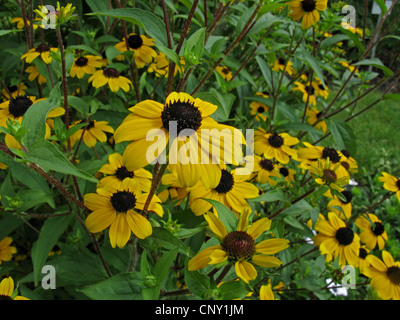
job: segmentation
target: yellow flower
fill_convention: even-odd
[[[346,200],[341,200],[338,196],[334,195],[332,200],[330,200],[327,206],[327,208],[331,211],[335,213],[341,218],[345,220],[349,219],[351,216],[352,210],[352,206],[351,201],[353,196],[351,192],[351,191],[344,190],[341,193]],[[334,207],[338,207],[342,210],[340,210]]]
[[[311,125],[317,124],[315,126],[316,129],[320,129],[325,133],[327,129],[327,125],[325,121],[324,120],[320,120],[320,116],[323,114],[319,110],[314,107],[309,107],[308,109],[307,107],[306,115],[308,116],[307,121],[307,122]]]
[[[339,256],[339,265],[344,266],[348,263],[354,266],[359,253],[360,245],[360,240],[358,235],[349,227],[333,212],[328,212],[328,219],[318,219],[315,226],[315,230],[319,232],[313,239],[315,245],[318,246],[322,255],[326,254],[326,260],[331,261]]]
[[[276,60],[275,61],[274,65],[272,69],[275,72],[281,71],[286,72],[290,75],[292,75],[294,74],[294,70],[292,62],[288,61],[285,60],[287,59],[281,58],[280,58]]]
[[[51,48],[49,45],[45,44],[40,44],[40,45],[36,47],[29,50],[28,52],[21,56],[21,60],[25,59],[26,63],[32,63],[36,58],[40,56],[40,57],[46,64],[50,64],[52,60],[52,58],[50,55],[51,52],[57,52],[59,48]]]
[[[271,185],[275,186],[277,182],[271,178],[273,177],[280,178],[281,176],[278,168],[278,164],[268,159],[265,159],[259,156],[255,155],[256,156],[246,156],[244,161],[251,161],[254,165],[252,176],[255,176],[256,181],[263,184],[268,183]]]
[[[163,53],[159,53],[154,59],[152,63],[148,67],[147,71],[151,73],[155,73],[157,77],[162,77],[160,76],[168,77],[169,67],[169,62],[166,57],[167,56]],[[185,65],[185,62],[183,57],[179,57],[181,65],[181,67],[177,65],[175,65],[174,72],[174,76],[176,75],[178,71],[181,73],[184,71],[183,65]]]
[[[118,153],[114,153],[108,156],[108,163],[102,166],[99,170],[99,172],[107,175],[106,177],[102,178],[97,186],[99,188],[103,186],[110,186],[119,189],[122,183],[126,178],[129,182],[129,185],[132,190],[139,192],[148,192],[150,191],[152,175],[150,172],[142,168],[130,167],[127,159],[122,156]]]
[[[366,215],[357,218],[356,223],[357,227],[363,231],[360,234],[360,238],[361,242],[365,244],[366,248],[373,250],[377,245],[380,251],[384,246],[386,241],[388,240],[388,236],[386,232],[383,224],[376,215],[370,213]]]
[[[108,122],[102,121],[91,120],[86,126],[82,128],[77,130],[71,137],[71,142],[73,146],[77,142],[82,138],[82,140],[90,149],[96,145],[97,141],[102,142],[107,142],[107,136],[105,132],[114,133],[114,129],[108,125]],[[70,127],[84,122],[86,121],[79,121]]]
[[[11,21],[11,23],[17,23],[17,28],[19,29],[23,29],[25,26],[25,22],[23,18],[21,17],[14,17]],[[38,27],[38,24],[33,23],[33,28],[35,31]],[[31,24],[31,23],[28,18],[27,23],[27,25],[30,26]],[[42,19],[37,18],[33,20],[36,21],[41,21]]]
[[[395,262],[392,255],[387,251],[382,251],[382,260],[372,255],[368,255],[366,259],[370,262],[371,266],[365,268],[363,274],[372,279],[370,284],[373,289],[377,291],[378,294],[381,298],[386,300],[391,299],[396,300],[400,300],[400,262]]]
[[[173,170],[169,170],[171,171],[171,173],[167,173],[163,175],[161,180],[161,184],[169,187],[158,194],[159,198],[164,202],[170,197],[172,201],[177,201],[175,205],[176,206],[182,203],[186,197],[189,193],[189,189],[181,185],[179,179],[176,175]]]
[[[29,73],[28,79],[31,81],[33,81],[37,78],[38,78],[38,82],[40,85],[46,83],[46,78],[40,74],[36,66],[32,65],[25,69],[25,71],[28,73]]]
[[[133,33],[128,36],[127,41],[125,39],[114,46],[122,53],[128,50],[133,51],[133,57],[137,68],[143,68],[147,62],[147,64],[151,63],[153,58],[155,58],[157,55],[156,51],[151,47],[154,46],[153,39],[147,37],[143,35],[133,34]],[[126,41],[128,44],[129,48],[127,47]]]
[[[215,69],[226,81],[230,81],[232,78],[232,72],[225,66],[217,66]]]
[[[13,279],[9,276],[8,278],[4,278],[0,283],[0,300],[29,300],[28,298],[21,296],[18,295],[13,298],[12,298],[14,291],[14,283]]]
[[[93,87],[98,88],[108,84],[109,87],[112,92],[117,92],[121,88],[126,92],[128,92],[132,83],[129,79],[125,77],[120,75],[120,74],[116,69],[112,68],[106,68],[103,70],[99,70],[95,71],[93,75],[88,79],[88,82],[92,82]]]
[[[209,187],[220,180],[220,171],[218,163],[230,162],[236,164],[242,160],[242,144],[245,140],[240,130],[230,126],[220,124],[209,116],[217,110],[217,106],[197,98],[193,98],[189,94],[181,92],[172,92],[167,98],[164,104],[151,100],[143,100],[128,110],[132,111],[116,130],[114,136],[115,142],[132,141],[125,150],[129,161],[136,162],[138,167],[143,167],[161,157],[169,144],[169,159],[170,170],[174,170],[181,186],[192,187],[201,179]],[[154,150],[150,157],[147,153],[149,149]]]
[[[314,88],[312,84],[308,83],[309,84],[305,85],[297,81],[295,81],[296,87],[295,87],[291,90],[295,91],[299,91],[303,93],[302,99],[305,104],[308,100],[309,105],[315,106],[316,104],[315,88]]]
[[[315,177],[315,182],[321,185],[325,185],[332,189],[342,192],[344,189],[343,187],[348,184],[349,180],[349,175],[341,175],[340,170],[338,170],[342,167],[338,164],[334,165],[328,158],[325,162],[320,159],[319,158],[317,162],[318,166],[312,165],[310,168],[310,174]],[[328,195],[330,190],[327,191]]]
[[[278,164],[278,168],[279,172],[284,178],[285,181],[291,186],[293,186],[292,182],[296,181],[295,180],[294,175],[296,174],[296,170],[289,168],[282,166],[284,165]]]
[[[90,232],[97,233],[109,228],[108,232],[111,245],[114,249],[117,245],[120,249],[125,246],[131,236],[131,232],[140,239],[144,239],[152,234],[152,227],[149,221],[141,214],[136,211],[143,210],[148,194],[148,193],[141,194],[132,189],[129,180],[125,179],[119,188],[115,188],[107,185],[97,189],[95,193],[89,193],[84,196],[84,203],[90,211],[94,211],[86,218],[86,225]],[[161,200],[154,195],[151,200],[148,211],[153,212],[162,217],[164,212],[160,204]]]
[[[16,247],[12,246],[10,246],[13,240],[11,237],[6,237],[0,241],[0,263],[1,265],[2,261],[9,261],[12,259],[12,255],[16,253],[17,251]]]
[[[272,290],[272,286],[270,282],[269,284],[265,285],[262,285],[260,288],[259,299],[262,300],[277,300],[274,295]]]
[[[327,7],[328,0],[294,0],[289,3],[289,9],[291,10],[290,15],[292,19],[296,21],[302,19],[302,26],[304,30],[309,28],[320,20],[320,15],[319,11],[325,11]]]
[[[27,86],[25,84],[21,83],[16,85],[7,87],[7,89],[5,88],[3,88],[1,92],[6,99],[16,98],[17,96],[21,96],[25,95],[25,91],[27,88]]]
[[[315,94],[317,98],[318,97],[320,96],[325,98],[323,99],[328,99],[329,95],[329,89],[328,87],[323,85],[321,81],[317,78],[316,81],[313,81],[312,84],[315,90]]]
[[[382,174],[382,176],[378,178],[379,181],[384,182],[383,187],[385,189],[395,193],[397,197],[397,198],[400,202],[400,178],[397,178],[393,176],[386,172],[381,172]]]
[[[266,113],[268,110],[268,106],[262,103],[257,101],[254,101],[250,103],[250,114],[255,117],[255,120],[258,121],[266,121],[267,117],[267,116],[263,114]],[[266,98],[270,97],[266,94],[261,92],[257,92],[256,95],[256,96],[260,96]]]
[[[283,164],[288,164],[290,157],[296,154],[296,151],[290,148],[295,145],[300,141],[296,137],[292,137],[287,133],[268,133],[262,128],[258,128],[255,132],[255,138],[254,143],[255,153],[259,155],[263,154],[266,159],[275,159]]]
[[[94,55],[88,55],[84,56],[76,57],[70,71],[70,76],[73,77],[78,77],[76,78],[81,79],[83,78],[85,74],[91,74],[95,73],[96,69],[96,68],[100,68],[102,65],[101,61],[102,57]]]
[[[267,218],[263,218],[256,221],[249,226],[248,218],[250,214],[250,210],[245,210],[240,214],[236,230],[229,232],[222,222],[214,213],[210,212],[204,215],[210,229],[215,237],[219,240],[220,244],[206,248],[199,253],[188,262],[188,271],[193,271],[201,269],[213,264],[229,263],[234,264],[236,275],[246,283],[253,280],[257,277],[257,271],[253,264],[263,267],[276,267],[282,264],[282,261],[272,255],[277,253],[287,248],[289,241],[285,239],[273,238],[256,243],[257,238],[270,229],[271,221]]]
[[[361,246],[359,250],[359,253],[357,259],[356,259],[354,267],[359,268],[361,274],[364,274],[364,271],[366,267],[370,266],[370,262],[366,259],[368,256],[370,252],[365,246]]]
[[[192,188],[190,189],[189,200],[191,209],[195,215],[202,215],[212,208],[212,204],[202,199],[208,199],[215,200],[223,204],[237,214],[245,209],[250,207],[246,200],[259,196],[259,191],[257,187],[251,183],[246,181],[249,179],[249,175],[241,174],[237,174],[236,169],[229,171],[225,169],[220,169],[220,180],[215,184],[208,188],[200,181]]]
[[[338,62],[343,66],[343,67],[348,68],[350,72],[353,72],[355,69],[355,74],[359,74],[359,70],[355,67],[349,64],[347,61],[342,60]]]

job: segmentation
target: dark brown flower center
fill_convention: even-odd
[[[83,67],[87,65],[88,61],[89,60],[85,57],[80,57],[75,60],[75,64],[80,67]]]
[[[322,158],[325,159],[329,158],[332,163],[336,163],[340,161],[341,159],[339,153],[334,148],[330,148],[326,147],[328,148],[324,148],[322,152]]]
[[[332,183],[336,182],[337,178],[337,176],[335,172],[333,170],[329,169],[324,169],[323,172],[323,180],[328,183]]]
[[[36,51],[39,52],[45,52],[50,51],[50,46],[49,46],[45,44],[40,44],[37,48],[36,46]]]
[[[400,180],[399,178],[396,182],[396,185],[400,191]]]
[[[379,236],[383,234],[385,230],[384,225],[380,222],[375,222],[374,224],[374,228],[372,229],[373,233],[377,236]]]
[[[193,103],[184,101],[184,102],[179,100],[170,103],[165,106],[161,114],[162,123],[164,128],[168,130],[170,129],[170,121],[176,121],[177,131],[178,135],[183,129],[190,129],[195,131],[201,126],[202,120],[201,112],[199,110]]]
[[[134,194],[128,191],[123,190],[125,191],[119,191],[113,194],[110,199],[113,207],[117,212],[126,212],[129,210],[134,208],[136,203],[136,198]]]
[[[117,78],[121,75],[120,74],[116,69],[112,68],[107,68],[103,70],[103,73],[105,77],[110,78]]]
[[[222,73],[226,75],[229,73],[229,69],[225,67],[224,66],[221,70]]]
[[[279,134],[275,133],[273,133],[268,139],[269,145],[275,148],[279,148],[284,144],[284,140]]]
[[[336,238],[338,241],[340,245],[344,245],[344,246],[348,245],[352,243],[354,238],[354,232],[348,227],[341,227],[343,228],[339,228],[336,233]]]
[[[255,252],[255,242],[253,238],[247,233],[243,231],[234,231],[227,234],[222,241],[221,245],[224,251],[228,254],[229,258],[236,261],[241,260],[246,260],[251,259]]]
[[[286,62],[287,61],[283,58],[279,58],[278,61],[280,65],[285,66]]]
[[[260,164],[260,166],[264,169],[268,171],[272,171],[274,169],[274,165],[273,162],[267,159],[262,159],[259,164]]]
[[[305,91],[306,91],[308,95],[314,95],[315,91],[314,87],[310,85],[306,85],[308,86],[305,86]]]
[[[18,89],[16,85],[12,85],[14,86],[9,86],[7,87],[9,92],[12,93],[16,91]]]
[[[287,177],[289,174],[289,170],[287,168],[281,167],[279,170],[280,174],[281,174],[285,177]]]
[[[260,113],[266,112],[265,111],[265,107],[260,105],[257,109],[257,112]]]
[[[0,294],[0,302],[2,300],[6,301],[7,300],[13,300],[10,296],[6,295],[5,295]]]
[[[302,8],[305,12],[311,12],[316,9],[316,1],[314,0],[304,0],[301,2]]]
[[[234,184],[234,182],[233,175],[228,171],[224,169],[223,169],[221,173],[221,177],[220,181],[218,185],[215,189],[218,193],[226,193],[231,190]]]
[[[364,259],[367,257],[368,253],[364,248],[360,248],[359,251],[359,258]]]
[[[143,44],[143,42],[142,38],[138,35],[134,34],[136,35],[130,35],[128,38],[128,44],[131,49],[136,49],[140,48]]]
[[[400,285],[400,268],[396,266],[392,266],[388,268],[387,273],[388,276],[391,282],[396,285]]]
[[[9,113],[13,115],[15,118],[22,117],[33,103],[31,99],[26,96],[18,96],[16,97],[11,99],[9,103]]]
[[[120,167],[116,170],[115,174],[118,179],[122,181],[126,178],[133,178],[134,174],[134,172],[130,171],[124,166],[121,167]]]
[[[350,155],[349,151],[348,151],[344,149],[340,151],[342,152],[341,153],[347,158],[351,157],[350,156]]]

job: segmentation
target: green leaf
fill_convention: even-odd
[[[174,261],[178,253],[178,249],[177,249],[164,253],[162,257],[158,259],[156,264],[154,268],[154,276],[156,277],[157,283],[158,284],[160,284],[164,279],[168,273],[170,269],[170,268]]]
[[[98,180],[94,177],[82,171],[75,167],[55,145],[50,142],[46,140],[41,140],[43,141],[38,141],[32,144],[26,157],[25,158],[26,161],[34,163],[40,166],[46,172],[51,170],[65,174],[69,174],[98,184]]]
[[[220,219],[229,232],[230,231],[236,230],[238,219],[236,215],[228,208],[220,202],[215,200],[207,199],[202,199],[212,204],[218,214],[218,218]]]
[[[184,277],[185,283],[188,289],[193,293],[198,296],[202,298],[210,288],[210,279],[207,275],[202,274],[198,271],[189,271],[187,267],[187,262],[185,265]]]
[[[39,276],[41,275],[41,271],[48,257],[49,253],[54,246],[57,242],[59,238],[64,232],[68,226],[72,219],[72,214],[64,216],[48,218],[44,223],[40,231],[39,237],[32,247],[32,258],[34,274],[34,281],[36,286],[39,281]]]
[[[249,201],[256,202],[267,202],[282,201],[289,202],[289,200],[287,196],[281,189],[277,189],[270,191],[263,194],[255,198],[251,199],[249,199]]]
[[[223,283],[219,286],[219,290],[222,296],[221,297],[222,300],[228,300],[241,299],[245,297],[249,292],[249,291],[246,287],[243,281],[229,281]]]
[[[365,49],[361,41],[360,40],[358,35],[351,32],[351,31],[341,27],[338,28],[344,33],[344,34],[348,36],[351,41],[357,46],[360,51],[361,54],[365,52]]]
[[[82,292],[90,298],[94,300],[138,300],[142,298],[141,292],[143,287],[142,284],[142,279],[140,273],[136,272],[130,273],[121,273],[116,275],[111,278],[92,285],[89,285],[77,290]]]
[[[195,95],[195,97],[213,104],[218,106],[217,111],[213,113],[211,117],[215,120],[219,122],[224,122],[228,120],[234,102],[236,98],[234,94],[228,93],[222,93],[212,88],[210,92],[200,92]]]
[[[189,63],[190,65],[194,65],[199,64],[201,56],[202,56],[204,50],[205,34],[205,28],[200,28],[200,29],[193,33],[187,41],[185,41],[184,52],[184,57],[185,61]]]
[[[320,62],[315,58],[311,55],[305,51],[298,51],[300,52],[296,53],[296,57],[312,68],[316,75],[321,81],[324,86],[326,86],[324,80],[324,76],[320,67]]]
[[[45,138],[46,128],[46,122],[47,114],[52,110],[59,106],[60,102],[60,88],[61,82],[59,82],[52,90],[46,100],[42,100],[35,103],[27,110],[22,119],[22,126],[29,131],[22,140],[25,146],[29,149],[30,146],[37,141],[43,140]]]
[[[352,64],[355,66],[363,65],[372,66],[378,68],[382,70],[386,76],[390,76],[389,77],[393,75],[393,71],[389,68],[384,65],[381,60],[377,58],[372,58],[374,59],[365,59],[356,63]]]
[[[190,253],[190,249],[179,239],[175,237],[172,233],[165,229],[160,227],[155,227],[151,236],[139,241],[140,241],[141,245],[147,249],[152,250],[156,250],[160,248],[164,248],[168,250],[173,250],[178,249],[179,252],[184,255],[188,255]]]
[[[331,133],[334,140],[339,150],[346,149],[352,154],[356,154],[357,146],[356,142],[357,140],[355,136],[352,128],[343,121],[330,119],[326,119],[328,129]]]
[[[79,50],[88,52],[94,54],[92,55],[102,56],[99,52],[90,47],[86,45],[69,45],[66,51],[67,53],[74,50]]]
[[[318,134],[321,134],[322,132],[314,127],[308,124],[304,123],[296,122],[297,123],[292,122],[279,126],[279,128],[284,132],[291,131],[301,131],[310,132]]]
[[[0,30],[0,36],[1,36],[11,33],[16,32],[20,32],[24,30],[20,29],[14,29],[12,30]]]
[[[134,24],[144,29],[147,34],[165,46],[168,46],[168,44],[165,25],[163,21],[151,12],[136,8],[119,8],[117,9],[108,10],[97,12],[90,13],[86,15],[93,16],[107,16],[119,19],[121,19]]]

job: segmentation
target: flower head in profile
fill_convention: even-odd
[[[101,179],[97,187],[108,186],[113,187],[117,189],[121,187],[123,181],[127,179],[129,182],[129,187],[134,191],[142,193],[146,193],[150,191],[152,175],[150,172],[142,168],[130,167],[128,163],[127,159],[118,153],[114,153],[109,155],[108,159],[108,163],[102,166],[99,170],[99,172],[107,175]]]
[[[328,212],[328,219],[321,218],[316,221],[315,229],[318,233],[313,239],[315,245],[318,246],[322,255],[326,255],[326,260],[331,261],[338,257],[340,266],[345,266],[346,264],[355,265],[359,253],[360,245],[360,238],[355,232],[340,219],[338,215],[332,212]]]
[[[359,217],[355,222],[358,228],[362,230],[360,234],[360,239],[362,243],[364,243],[367,249],[372,250],[377,247],[381,250],[385,247],[385,242],[389,239],[383,223],[378,218],[375,214],[370,213]]]
[[[327,130],[327,124],[322,118],[321,120],[322,112],[317,109],[314,107],[308,107],[306,113],[307,117],[307,123],[314,126],[316,129],[320,129],[321,130],[325,133]]]
[[[237,214],[250,207],[246,200],[249,199],[255,198],[260,195],[258,188],[253,184],[247,181],[250,176],[245,174],[238,174],[237,169],[230,170],[224,169],[220,169],[220,180],[209,188],[201,181],[190,189],[189,200],[191,210],[197,215],[202,215],[212,208],[212,204],[204,199],[208,199],[215,200],[223,204]]]
[[[109,237],[111,245],[114,249],[117,245],[120,248],[124,247],[130,238],[132,233],[140,239],[144,239],[152,234],[152,227],[149,221],[139,211],[143,210],[149,193],[139,193],[131,188],[130,180],[124,179],[119,188],[112,187],[107,184],[97,189],[95,193],[89,193],[84,196],[84,203],[87,208],[92,211],[86,219],[86,225],[90,232],[97,233],[109,228]],[[163,209],[157,196],[153,196],[148,209],[149,212],[153,212],[160,216],[163,216]]]
[[[304,103],[307,103],[308,100],[309,105],[314,106],[316,105],[316,99],[315,90],[314,86],[310,83],[309,83],[305,85],[298,81],[295,81],[296,88],[295,86],[293,89],[293,91],[298,91],[302,93],[303,93],[302,99]]]
[[[400,178],[396,178],[396,177],[386,172],[382,172],[382,176],[378,178],[378,180],[384,183],[383,186],[383,188],[396,194],[397,199],[400,201]]]
[[[387,300],[391,299],[396,300],[400,300],[400,262],[394,260],[390,252],[386,251],[382,251],[382,260],[377,257],[373,255],[369,255],[365,258],[372,264],[368,267],[364,268],[363,274],[372,279],[370,284],[373,289],[377,291],[378,294],[382,299]]]
[[[0,300],[29,300],[28,298],[21,296],[18,295],[14,296],[14,281],[11,276],[5,278],[4,277],[0,283]]]
[[[271,133],[267,133],[263,128],[258,128],[255,132],[255,138],[254,143],[255,153],[259,155],[263,154],[266,159],[274,159],[279,162],[283,164],[287,164],[292,156],[296,154],[295,150],[290,147],[296,145],[299,141],[296,137],[292,137],[287,133],[279,133],[275,132]]]
[[[147,71],[151,73],[155,73],[156,77],[168,77],[169,71],[169,62],[165,54],[161,52],[154,58],[152,63],[148,67]],[[181,74],[184,70],[183,65],[185,65],[185,62],[183,57],[179,57],[180,62],[181,66],[175,65],[174,72],[174,77],[179,71]]]
[[[219,164],[229,162],[235,164],[242,160],[242,144],[246,142],[241,131],[231,126],[220,124],[210,117],[217,110],[217,106],[201,99],[195,98],[184,92],[172,92],[166,99],[164,104],[151,100],[144,100],[129,109],[130,113],[116,130],[114,136],[115,142],[132,141],[125,149],[126,156],[129,161],[136,162],[135,166],[142,167],[159,160],[164,155],[168,145],[168,161],[170,170],[174,170],[181,186],[186,187],[193,187],[200,180],[206,183],[208,188],[218,182],[221,174]]]
[[[157,53],[152,47],[154,46],[153,39],[149,38],[145,36],[132,33],[128,35],[128,39],[123,38],[125,39],[114,46],[122,53],[128,51],[133,51],[133,58],[138,69],[139,68],[143,68],[147,62],[147,64],[151,63],[153,58],[157,57]]]
[[[229,263],[234,265],[236,275],[246,283],[253,280],[257,277],[257,271],[254,265],[267,268],[280,266],[283,262],[273,255],[287,248],[289,240],[284,239],[272,238],[257,242],[257,239],[268,230],[270,229],[271,221],[267,218],[263,218],[256,221],[249,226],[249,222],[250,210],[245,210],[240,214],[236,230],[229,231],[216,214],[209,212],[204,216],[213,235],[219,240],[220,244],[206,248],[199,253],[189,261],[188,266],[189,271],[199,270],[208,266],[224,263]]]
[[[351,217],[352,209],[352,205],[351,201],[353,197],[352,191],[344,190],[341,193],[343,197],[339,198],[337,195],[333,195],[333,197],[329,202],[327,206],[328,210],[333,212],[339,215],[343,220],[347,220]]]
[[[71,141],[72,145],[81,140],[90,148],[94,147],[98,141],[101,142],[107,142],[107,137],[106,132],[110,133],[114,133],[114,129],[108,125],[108,122],[104,121],[90,120],[87,125],[77,130],[71,137]],[[71,128],[76,125],[83,123],[88,123],[84,120],[80,120],[82,121],[78,121],[71,126]]]
[[[23,83],[18,83],[20,84],[9,86],[6,87],[8,88],[3,88],[1,92],[4,97],[9,100],[18,96],[22,96],[25,95],[25,91],[27,88],[27,86]]]
[[[11,237],[6,237],[0,241],[0,266],[3,260],[4,262],[9,261],[12,259],[12,255],[16,253],[17,251],[16,247],[12,246],[11,245],[11,244],[13,240]]]
[[[97,89],[103,86],[108,85],[112,92],[117,92],[120,88],[126,92],[130,90],[132,83],[129,79],[121,75],[115,68],[107,67],[106,69],[100,70],[95,71],[93,75],[87,80],[92,83],[93,87]]]
[[[296,21],[302,19],[302,28],[307,29],[309,28],[320,20],[320,12],[325,11],[327,7],[328,0],[294,0],[289,3],[290,16]]]
[[[317,166],[310,166],[310,174],[315,178],[315,182],[321,185],[325,185],[334,190],[341,192],[345,189],[343,187],[349,183],[349,175],[341,175],[340,170],[339,172],[340,167],[340,163],[335,165],[328,159],[325,161],[321,161],[323,160],[318,159]]]
[[[20,29],[24,29],[25,25],[25,22],[23,17],[14,17],[13,19],[12,17],[11,23],[16,23],[17,28]],[[33,28],[35,31],[38,27],[38,24],[34,23],[33,24]],[[31,22],[28,18],[27,20],[27,26],[30,26],[31,24]],[[33,20],[36,21],[41,21],[42,19],[37,18]]]
[[[252,156],[246,156],[244,161],[250,161],[254,163],[254,167],[252,175],[256,181],[263,184],[267,183],[273,186],[275,186],[277,182],[273,177],[277,178],[281,177],[278,166],[278,163],[272,161],[256,155]]]
[[[31,64],[36,58],[40,57],[42,61],[46,63],[46,64],[50,64],[52,60],[52,58],[50,54],[52,52],[57,52],[59,48],[53,48],[46,44],[43,43],[33,48],[28,51],[28,52],[21,56],[21,60],[25,59],[25,62]]]
[[[34,81],[36,78],[40,85],[46,83],[47,79],[42,75],[39,72],[36,66],[32,65],[28,67],[27,67],[25,71],[30,75],[28,77],[29,81]]]

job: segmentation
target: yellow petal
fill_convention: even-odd
[[[247,283],[252,280],[254,280],[257,276],[257,272],[253,265],[247,261],[241,260],[235,263],[235,271],[238,277],[242,279],[243,281]]]
[[[204,217],[207,221],[211,230],[218,238],[222,240],[226,235],[227,233],[226,227],[224,225],[214,213],[210,212],[208,212],[208,213],[204,215]]]

